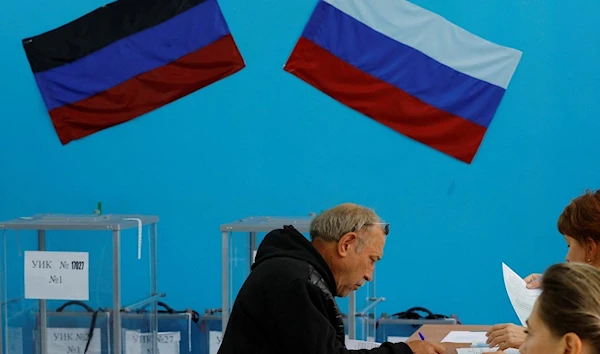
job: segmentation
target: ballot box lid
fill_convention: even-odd
[[[299,232],[308,232],[311,222],[314,217],[314,213],[311,213],[306,216],[253,216],[247,217],[221,225],[220,228],[221,232],[268,232],[275,229],[281,228],[286,225],[294,226]]]
[[[31,216],[21,217],[5,221],[0,221],[0,229],[11,230],[112,230],[123,230],[151,224],[159,222],[158,216],[152,215],[126,214],[108,214],[104,215],[88,214],[51,214],[38,214]]]

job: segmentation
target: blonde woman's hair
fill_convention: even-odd
[[[542,292],[538,299],[538,312],[541,319],[555,336],[560,337],[568,333],[576,333],[581,340],[589,342],[596,352],[600,354],[600,271],[594,267],[583,263],[561,263],[553,265],[547,269],[542,278]]]

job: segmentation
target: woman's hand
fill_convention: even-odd
[[[499,324],[493,326],[486,334],[488,338],[486,343],[491,347],[499,346],[499,350],[504,350],[510,348],[514,348],[518,349],[524,342],[526,337],[526,328],[512,324]]]
[[[525,278],[524,279],[525,283],[527,284],[527,288],[530,289],[535,289],[540,287],[541,285],[541,280],[542,274],[533,273]]]

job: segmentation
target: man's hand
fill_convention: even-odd
[[[405,343],[410,347],[414,354],[442,354],[445,352],[445,348],[443,346],[426,341],[414,340],[416,341],[412,341]]]
[[[519,326],[512,324],[498,324],[489,329],[486,334],[488,338],[486,343],[491,347],[499,346],[499,350],[504,350],[510,348],[514,348],[518,349],[524,342],[526,337],[526,331],[524,327]]]
[[[540,287],[541,285],[541,279],[542,275],[540,274],[534,273],[524,278],[524,280],[528,289],[535,289]]]

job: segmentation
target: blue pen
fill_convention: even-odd
[[[425,339],[424,335],[420,332],[418,333],[420,338],[422,339],[420,340],[425,340]]]

